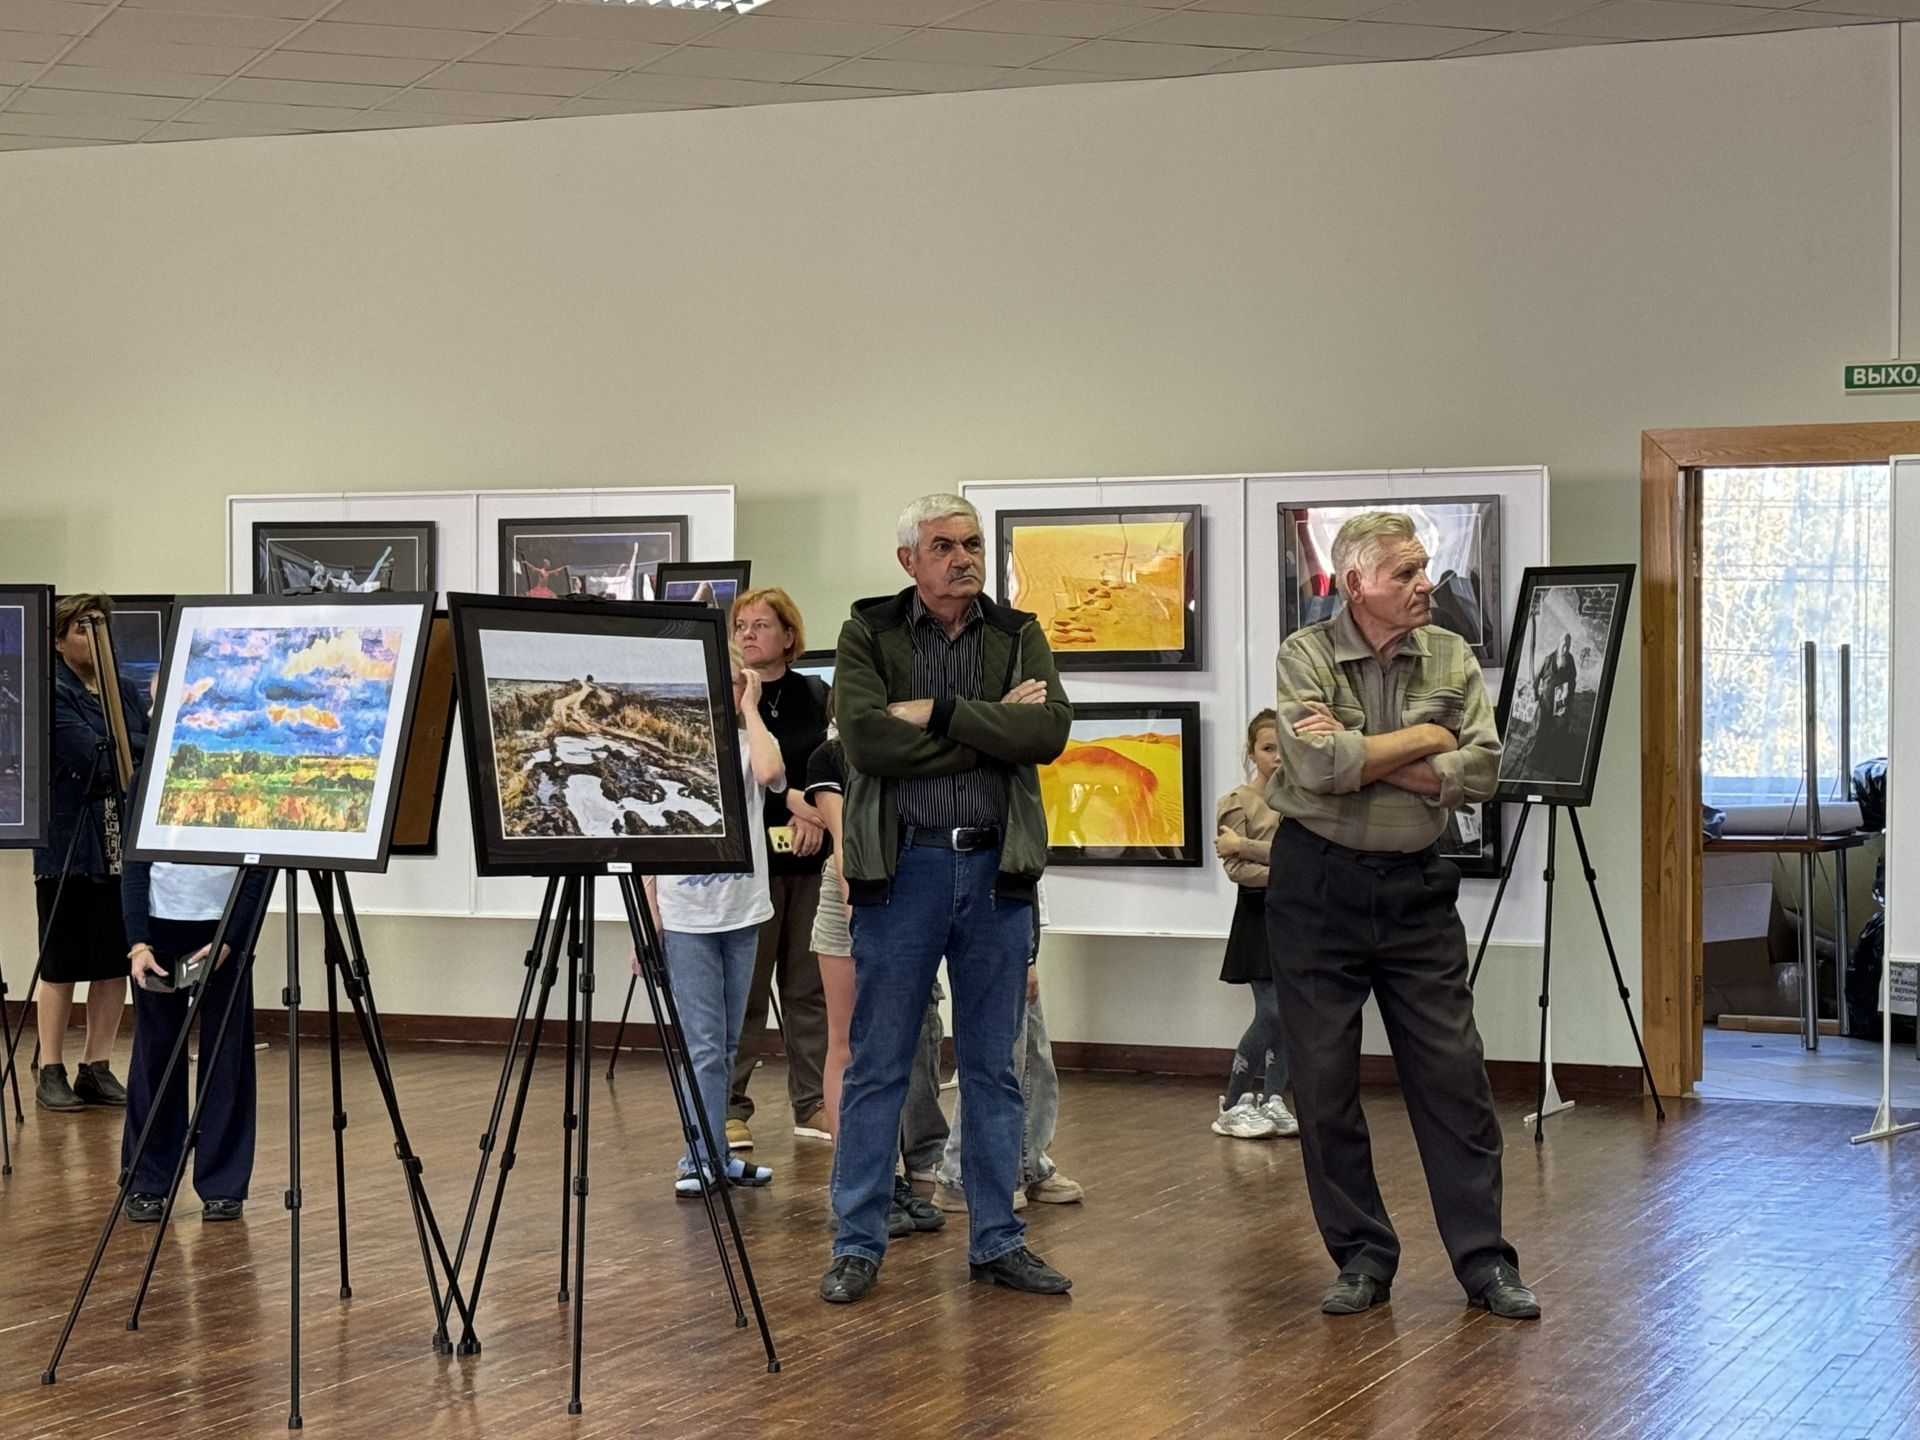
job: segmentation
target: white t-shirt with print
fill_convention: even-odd
[[[774,916],[768,879],[767,826],[762,824],[769,787],[761,785],[754,772],[744,731],[739,739],[753,867],[752,873],[661,875],[656,882],[662,922],[666,929],[691,934],[710,934],[758,926]],[[784,778],[771,791],[779,794],[787,788]]]

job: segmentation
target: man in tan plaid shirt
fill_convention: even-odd
[[[1345,603],[1333,618],[1288,635],[1278,654],[1276,704],[1282,760],[1267,797],[1284,819],[1273,843],[1266,903],[1268,932],[1313,1211],[1340,1275],[1322,1298],[1324,1313],[1353,1315],[1389,1299],[1400,1246],[1379,1193],[1358,1089],[1363,1006],[1370,992],[1378,999],[1442,1236],[1468,1300],[1506,1318],[1537,1319],[1541,1308],[1519,1277],[1516,1252],[1501,1234],[1501,1138],[1468,989],[1465,934],[1456,907],[1460,875],[1435,849],[1452,810],[1493,795],[1501,747],[1480,670],[1465,639],[1433,625],[1428,557],[1408,516],[1374,511],[1347,521],[1333,542],[1332,567]]]

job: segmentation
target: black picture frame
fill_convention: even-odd
[[[1003,603],[1036,615],[1052,649],[1058,670],[1138,671],[1149,670],[1187,671],[1203,669],[1201,635],[1204,558],[1203,509],[1197,505],[1142,505],[1003,510],[996,513],[996,593]],[[1064,562],[1083,566],[1089,574],[1068,574],[1040,538],[1046,530],[1116,526],[1164,531],[1168,525],[1179,525],[1181,552],[1172,566],[1160,552],[1150,558],[1159,580],[1171,569],[1177,583],[1170,586],[1141,581],[1129,551],[1132,536],[1123,536],[1120,554],[1100,548],[1108,537],[1086,536],[1082,556]],[[1181,622],[1178,645],[1143,648],[1102,645],[1099,636],[1100,617],[1113,610],[1113,592],[1125,588],[1150,599],[1155,591],[1162,607],[1170,591]],[[1022,576],[1021,533],[1035,532],[1026,553],[1052,573],[1047,581]]]
[[[312,521],[256,521],[252,527],[253,590],[256,595],[323,594],[431,594],[435,591],[437,526],[434,522]],[[375,580],[385,567],[388,581],[371,591],[358,588]]]
[[[451,621],[447,610],[437,609],[430,617],[426,651],[416,692],[413,723],[398,780],[398,799],[389,854],[396,857],[430,857],[438,854],[438,830],[457,710]]]
[[[1509,800],[1533,800],[1585,806],[1592,800],[1621,645],[1625,638],[1635,565],[1529,567],[1523,574],[1496,714],[1503,746],[1497,796]],[[1559,718],[1544,731],[1540,722],[1543,711]]]
[[[538,598],[454,594],[450,598],[456,674],[473,818],[476,866],[480,875],[529,875],[742,873],[754,868],[749,827],[762,817],[748,815],[724,613],[712,606],[661,602],[601,602],[560,605]],[[666,683],[689,692],[661,728],[698,726],[711,748],[710,761],[662,752],[683,773],[669,781],[681,792],[669,802],[658,774],[643,775],[662,798],[613,800],[604,788],[609,777],[600,763],[610,725],[599,728],[602,744],[596,752],[580,739],[587,707],[618,702],[612,687],[657,687],[661,681],[594,681],[591,663],[607,674],[602,656],[640,671],[669,660],[662,642],[692,642],[698,653],[672,652],[672,673],[698,677]],[[602,788],[585,792],[616,809],[624,826],[641,803],[697,805],[713,812],[719,827],[702,833],[580,833],[571,802],[553,806],[511,835],[496,743],[496,708],[538,716],[544,704],[552,721],[523,771],[542,765],[542,785],[598,775]],[[559,755],[561,738],[581,741],[579,757]],[[581,697],[564,719],[553,707],[575,692]],[[536,669],[552,674],[499,674],[496,669]],[[536,688],[494,693],[498,682]]]
[[[646,586],[658,564],[680,561],[686,554],[687,515],[668,516],[510,517],[498,521],[499,563],[497,585],[500,595],[559,599],[575,592],[619,600],[647,599]],[[543,572],[549,583],[539,584]]]
[[[53,587],[46,585],[0,585],[0,849],[34,848],[47,843],[50,818],[51,745],[53,692],[51,619],[54,602]]]
[[[1504,871],[1505,857],[1502,838],[1503,816],[1500,801],[1493,799],[1471,803],[1450,815],[1447,829],[1438,843],[1440,857],[1452,861],[1463,878],[1500,879]]]
[[[400,773],[409,745],[434,602],[433,595],[379,592],[279,596],[209,595],[175,597],[145,765],[133,798],[126,853],[131,859],[162,862],[379,872],[387,868],[400,793]],[[360,830],[227,826],[166,818],[167,788],[179,768],[203,766],[207,754],[235,755],[229,777],[260,773],[259,750],[223,749],[193,736],[268,730],[275,726],[304,727],[323,736],[338,733],[324,758],[336,762],[373,755],[367,822]],[[301,682],[320,687],[329,673],[342,694],[352,675],[368,679],[364,665],[382,663],[362,636],[357,654],[348,647],[323,656],[317,665],[297,654],[274,673],[249,652],[223,676],[210,678],[192,656],[196,635],[237,628],[282,635],[309,648],[329,642],[312,631],[342,631],[378,623],[401,631],[375,746],[371,731],[355,749],[351,719],[342,706],[318,706],[300,693]],[[186,707],[213,695],[204,719],[188,720]],[[315,782],[310,777],[288,780],[285,791],[312,790]],[[201,749],[193,758],[182,753],[189,744]],[[200,669],[189,686],[186,675]]]
[[[1039,767],[1043,807],[1049,829],[1050,865],[1163,868],[1193,868],[1206,863],[1212,836],[1204,815],[1205,799],[1201,794],[1200,707],[1197,702],[1129,702],[1077,704],[1068,746],[1054,763]],[[1091,768],[1096,779],[1086,783],[1075,778],[1076,749],[1108,749],[1099,743],[1132,732],[1136,726],[1170,726],[1180,739],[1178,765],[1169,772],[1179,777],[1180,838],[1178,843],[1088,843],[1084,837],[1076,842],[1064,811],[1073,809],[1070,789],[1094,792],[1077,807],[1082,814],[1094,802],[1113,809],[1123,804],[1140,820],[1156,809],[1165,816],[1155,793],[1126,792],[1126,787],[1145,778],[1160,779],[1160,772],[1137,757],[1115,749]]]
[[[788,666],[792,671],[821,679],[830,689],[833,685],[837,664],[837,651],[833,649],[815,649],[803,652]]]
[[[1500,495],[1316,499],[1281,503],[1277,508],[1281,582],[1281,638],[1335,614],[1341,601],[1331,571],[1331,545],[1339,526],[1354,516],[1373,511],[1408,514],[1429,553],[1429,576],[1435,584],[1433,624],[1466,638],[1480,664],[1490,668],[1501,659],[1503,512]]]
[[[164,656],[167,629],[175,598],[171,595],[144,595],[112,595],[109,628],[121,679],[131,682],[142,695],[148,694],[157,679]]]
[[[707,604],[730,616],[734,600],[750,589],[751,561],[742,559],[722,561],[700,562],[676,562],[657,566],[653,576],[652,599],[660,603]],[[702,586],[712,586],[712,599],[697,598],[694,593],[675,593],[696,591]]]

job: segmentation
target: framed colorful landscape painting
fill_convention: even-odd
[[[997,515],[998,595],[1006,603],[1036,616],[1062,670],[1200,669],[1198,598],[1201,592],[1201,513],[1198,506],[1128,510],[1108,508],[1002,511]]]
[[[499,521],[499,591],[504,595],[551,599],[576,594],[631,601],[646,598],[649,581],[658,565],[679,560],[685,553],[687,516],[628,517],[506,518]]]
[[[261,595],[305,594],[430,593],[435,589],[434,547],[437,527],[434,523],[336,522],[256,522],[253,524],[254,592]]]
[[[34,585],[0,586],[0,848],[24,848],[44,844],[47,836],[52,694],[50,629],[53,594],[51,587]]]
[[[1048,827],[1050,865],[1192,867],[1205,863],[1210,833],[1202,821],[1199,744],[1200,709],[1197,702],[1077,704],[1068,743],[1056,761],[1039,767],[1041,794]]]
[[[726,612],[708,605],[650,602],[557,606],[539,599],[453,595],[450,600],[478,867],[482,875],[584,874],[627,865],[636,873],[725,873],[751,870],[750,834],[731,686]]]
[[[184,597],[177,600],[127,853],[137,860],[370,871],[386,865],[427,638],[431,595],[340,595],[272,598],[241,596]]]

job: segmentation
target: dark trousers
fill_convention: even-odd
[[[817,960],[811,949],[811,938],[819,897],[820,875],[771,875],[768,881],[775,914],[760,927],[754,971],[732,1079],[728,1118],[747,1121],[756,1110],[747,1090],[768,1029],[769,999],[774,981],[778,979],[787,1065],[787,1087],[795,1124],[813,1123],[823,1103],[823,1074],[827,1043],[827,1011]]]
[[[1282,824],[1273,844],[1266,908],[1278,1001],[1289,1057],[1309,1195],[1324,1242],[1339,1269],[1391,1280],[1401,1249],[1378,1190],[1359,1090],[1363,1003],[1371,992],[1378,1000],[1441,1232],[1456,1275],[1471,1295],[1484,1285],[1496,1263],[1516,1264],[1516,1254],[1501,1235],[1501,1137],[1472,1008],[1464,930],[1456,910],[1459,870],[1430,852],[1396,857],[1348,850],[1290,821]]]
[[[244,968],[234,954],[204,982],[210,989],[201,1009],[197,1092],[206,1095],[194,1163],[193,1187],[202,1199],[247,1199],[255,1149],[256,1086],[254,1017],[250,994],[241,994],[217,1061],[212,1056],[215,1035]],[[189,1111],[187,1058],[184,1054],[164,1093],[159,1089],[164,1069],[189,1012],[190,994],[156,992],[133,986],[135,1019],[122,1154],[123,1169],[149,1113],[154,1113],[153,1129],[131,1185],[131,1193],[160,1195],[166,1193],[186,1142]],[[169,963],[211,942],[216,921],[170,921],[154,918],[151,929],[156,956]]]

